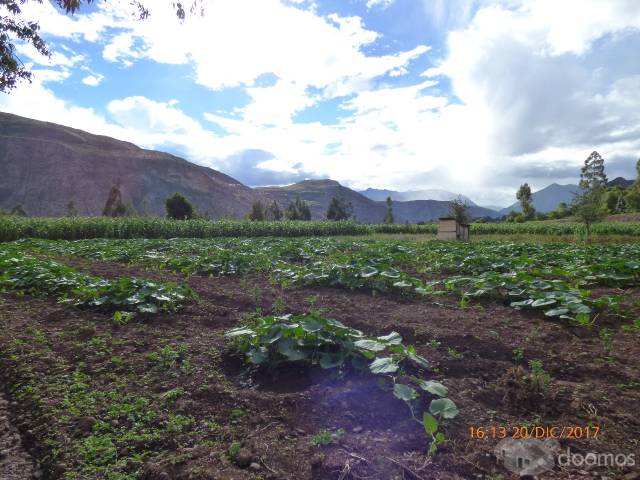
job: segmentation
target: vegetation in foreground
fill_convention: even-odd
[[[23,238],[39,238],[55,240],[71,240],[95,238],[125,239],[130,238],[178,238],[255,237],[262,236],[285,237],[355,235],[368,235],[376,233],[409,234],[437,234],[437,224],[386,224],[372,225],[360,224],[350,221],[301,221],[287,220],[254,222],[250,221],[193,219],[189,220],[175,220],[145,217],[141,218],[127,217],[112,218],[100,217],[35,218],[11,216],[0,216],[0,241],[11,241]],[[578,223],[527,222],[523,223],[472,223],[470,230],[472,235],[565,235],[586,238],[586,227]],[[594,235],[613,235],[640,236],[640,222],[604,222],[590,225],[590,233]]]
[[[53,276],[30,282],[31,291],[16,284],[25,271],[3,263],[0,374],[16,404],[27,445],[51,477],[123,480],[166,478],[340,478],[344,471],[380,480],[414,472],[425,479],[498,478],[506,473],[499,465],[485,462],[493,446],[491,439],[470,439],[469,430],[491,432],[490,426],[595,425],[607,432],[601,440],[573,446],[601,451],[627,451],[633,447],[627,429],[639,427],[629,413],[640,398],[637,358],[639,264],[639,245],[544,245],[504,242],[406,242],[317,238],[313,239],[225,239],[25,241],[0,245],[9,259],[21,255],[39,266],[68,263],[73,272],[106,280],[148,277],[154,281],[189,285],[199,296],[175,312],[159,312],[132,322],[113,322],[110,312],[55,304],[60,292],[43,287],[63,283],[69,270],[53,270]],[[577,292],[577,299],[552,318],[542,313],[560,309],[565,286]],[[614,476],[629,473],[623,469],[598,468],[598,474]],[[432,285],[428,295],[415,291],[412,280]],[[523,298],[535,290],[545,297]],[[496,276],[503,282],[489,289]]]
[[[158,269],[166,269],[182,274],[215,275],[245,275],[259,272],[270,277],[273,282],[288,288],[320,286],[396,294],[430,301],[450,292],[458,294],[463,304],[473,298],[502,299],[513,308],[536,310],[565,321],[588,324],[598,312],[606,310],[621,316],[629,316],[623,307],[624,297],[614,292],[601,292],[599,288],[632,287],[638,284],[640,276],[640,244],[620,245],[536,244],[500,242],[414,242],[364,239],[360,241],[316,238],[304,239],[237,239],[111,240],[59,241],[34,240],[4,245],[5,249],[33,249],[43,254],[50,252],[64,257],[75,256],[128,263]]]

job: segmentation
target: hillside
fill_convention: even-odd
[[[556,183],[552,184],[532,194],[533,205],[538,212],[545,213],[552,211],[562,202],[571,203],[578,188],[578,186],[573,184],[564,185],[560,185]],[[507,215],[510,211],[521,212],[521,207],[518,201],[510,206],[503,209],[499,212],[502,215]]]
[[[215,218],[225,215],[242,216],[248,211],[256,195],[252,190],[230,177],[215,170],[193,164],[183,159],[166,153],[142,149],[133,144],[51,123],[38,121],[0,112],[0,170],[4,173],[0,178],[0,208],[9,209],[21,204],[29,216],[60,216],[66,214],[66,205],[72,200],[80,215],[100,215],[109,191],[113,184],[119,184],[125,202],[130,203],[139,214],[164,215],[164,200],[176,190],[188,197],[199,210]]]
[[[627,188],[631,187],[634,183],[634,180],[629,180],[622,177],[616,177],[616,178],[608,182],[607,185],[609,187],[616,187]]]
[[[410,223],[416,223],[422,221],[430,221],[438,219],[440,217],[449,215],[450,205],[448,201],[426,200],[414,200],[416,201],[398,202],[393,202],[393,212],[396,223],[402,223],[406,221]],[[472,218],[485,217],[496,217],[498,212],[482,207],[471,205],[468,210],[469,214]]]
[[[326,213],[329,203],[334,196],[339,196],[352,204],[356,220],[363,223],[380,223],[386,212],[386,206],[374,201],[355,191],[341,185],[335,180],[307,180],[291,185],[279,187],[261,187],[254,189],[270,201],[276,200],[283,208],[298,197],[309,202],[313,219],[326,219]]]

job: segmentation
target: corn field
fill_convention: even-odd
[[[0,218],[0,241],[11,241],[23,238],[39,238],[55,240],[72,240],[94,238],[112,238],[116,239],[139,238],[178,238],[249,237],[269,236],[286,237],[352,235],[366,235],[375,233],[402,234],[437,234],[437,224],[378,224],[368,225],[347,221],[274,221],[260,222],[225,220],[194,220],[178,221],[159,218],[119,218],[97,217],[33,218],[6,216]],[[575,223],[554,223],[531,222],[527,223],[476,223],[471,225],[471,235],[549,235],[558,236],[567,235],[582,236],[586,233],[584,225]],[[592,225],[591,232],[596,235],[611,235],[640,236],[640,222],[610,222]]]

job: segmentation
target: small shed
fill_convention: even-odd
[[[460,223],[453,217],[440,217],[439,221],[437,237],[440,240],[469,240],[469,225],[464,223]]]

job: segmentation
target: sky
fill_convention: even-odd
[[[640,0],[202,0],[203,14],[190,15],[180,23],[167,0],[145,0],[151,14],[147,20],[139,21],[128,0],[97,1],[74,15],[66,15],[46,0],[40,4],[32,0],[22,8],[26,18],[37,20],[53,54],[47,59],[27,45],[16,45],[19,58],[34,71],[33,82],[24,82],[9,94],[0,94],[0,110],[130,141],[142,147],[174,153],[193,162],[215,168],[251,186],[288,184],[310,178],[332,178],[353,189],[386,188],[397,190],[444,189],[469,196],[478,204],[505,206],[514,202],[517,186],[527,181],[535,191],[551,183],[577,183],[581,164],[594,149],[603,155],[608,176],[634,178],[640,143]]]

